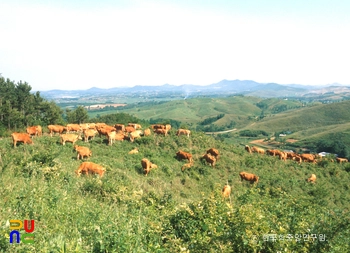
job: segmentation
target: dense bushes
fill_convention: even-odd
[[[261,135],[263,136],[267,136],[269,135],[266,131],[260,130],[243,130],[239,132],[240,137],[241,136],[252,137],[257,137]]]

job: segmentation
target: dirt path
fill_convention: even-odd
[[[205,132],[205,134],[221,134],[231,132],[237,130],[236,128],[232,129],[223,131],[213,132]]]

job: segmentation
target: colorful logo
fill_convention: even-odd
[[[13,244],[14,236],[16,236],[16,243],[20,243],[20,241],[21,241],[26,244],[29,244],[34,242],[34,234],[32,234],[34,230],[35,226],[35,222],[34,220],[30,220],[30,229],[28,225],[29,224],[29,220],[24,220],[24,228],[23,226],[23,222],[19,220],[10,220],[10,229],[12,230],[9,235],[10,237],[10,243]],[[27,233],[20,233],[19,230],[22,229],[22,226]]]

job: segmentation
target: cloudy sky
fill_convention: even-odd
[[[22,80],[28,82],[34,90],[101,88],[142,85],[185,84],[208,85],[225,79],[253,80],[259,82],[274,82],[282,84],[295,84],[317,85],[335,83],[350,85],[349,63],[350,59],[350,0],[211,0],[165,0],[159,1],[113,0],[45,0],[1,0],[0,7],[0,71],[3,77],[16,81]]]

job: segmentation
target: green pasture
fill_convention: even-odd
[[[125,141],[108,146],[106,139],[97,137],[89,143],[78,141],[77,145],[88,146],[94,155],[88,160],[103,165],[106,169],[106,176],[76,176],[74,172],[80,164],[71,144],[61,145],[58,136],[35,137],[33,145],[19,145],[14,148],[10,138],[0,139],[0,252],[278,252],[349,252],[350,224],[350,196],[349,192],[350,164],[339,164],[325,161],[317,165],[305,163],[300,165],[292,161],[283,162],[274,157],[247,153],[244,149],[245,143],[232,145],[193,130],[190,139],[184,136],[176,137],[174,128],[168,136],[151,136],[138,139],[133,143]],[[9,227],[7,222],[12,219],[35,219],[35,244],[9,244]],[[214,169],[199,158],[211,147],[217,148],[221,155]],[[186,161],[178,161],[174,155],[179,149],[193,154],[195,165],[182,173],[181,168]],[[257,185],[241,182],[239,176],[240,171],[252,172],[260,177]],[[140,160],[145,157],[159,166],[146,177],[143,173]],[[230,199],[223,199],[220,192],[227,182],[232,186]],[[318,176],[315,184],[307,183],[306,179],[313,173]],[[127,153],[135,147],[139,147],[139,153],[131,156]],[[270,235],[276,235],[279,239],[275,241],[270,240]],[[307,239],[298,240],[299,236],[308,235]],[[326,241],[321,240],[319,235],[326,235]],[[310,236],[317,235],[317,239]]]

